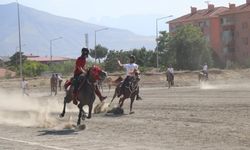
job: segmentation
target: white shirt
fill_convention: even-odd
[[[126,75],[128,76],[130,76],[135,75],[133,74],[135,69],[138,69],[138,65],[134,63],[130,64],[124,64],[123,66],[126,70]]]
[[[206,65],[204,65],[203,68],[204,71],[207,71],[208,70],[208,66]]]
[[[168,68],[167,71],[168,71],[173,74],[174,74],[174,69],[172,68]]]
[[[23,89],[27,89],[28,87],[28,82],[27,81],[23,81],[21,82],[21,86]]]

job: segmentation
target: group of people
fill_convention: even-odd
[[[87,59],[89,54],[89,50],[86,48],[82,48],[81,52],[81,56],[77,58],[75,65],[73,81],[74,90],[73,91],[73,102],[76,106],[78,102],[77,97],[79,86],[80,82],[79,82],[81,73],[82,74],[86,74],[87,70],[86,65],[86,59]],[[138,70],[138,66],[135,62],[136,60],[135,56],[131,55],[129,58],[129,63],[125,64],[123,64],[119,61],[121,60],[117,60],[118,65],[126,70],[126,77],[122,83],[121,86],[122,89],[124,87],[125,83],[129,81],[131,76],[134,76],[135,72],[135,70]],[[99,99],[101,102],[105,100],[107,97],[102,95],[97,85],[95,87],[95,93],[99,98]],[[139,100],[143,99],[141,98],[138,93],[137,98]]]
[[[201,71],[206,77],[207,79],[208,77],[208,66],[206,62],[205,61],[204,65],[201,65],[202,69]],[[174,79],[174,70],[171,64],[170,63],[166,70],[166,72],[170,73],[170,76],[171,74],[173,81]]]
[[[79,78],[81,74],[86,74],[86,59],[87,59],[89,54],[89,50],[87,48],[83,48],[81,52],[82,53],[80,57],[77,58],[75,65],[73,81],[74,88],[73,95],[73,103],[77,105],[77,94],[79,86]],[[121,89],[124,88],[125,83],[127,83],[130,79],[131,77],[135,75],[135,70],[138,70],[138,65],[134,62],[136,62],[136,60],[135,56],[131,55],[129,58],[129,63],[125,64],[122,64],[119,59],[117,61],[118,65],[126,70],[126,77],[122,83],[121,85]],[[101,102],[105,100],[108,97],[102,95],[98,87],[96,85],[95,92]],[[171,64],[170,63],[166,70],[168,72],[169,72],[172,77],[173,81],[174,79],[174,70]],[[207,78],[208,78],[208,67],[207,63],[203,63],[205,64],[202,67],[202,68],[201,72],[204,73]],[[137,98],[138,100],[142,99],[138,93]]]

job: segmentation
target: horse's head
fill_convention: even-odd
[[[140,79],[140,71],[138,69],[134,69],[134,74],[137,80],[139,81]]]
[[[108,76],[106,75],[108,74],[99,67],[97,66],[93,66],[89,68],[89,72],[90,78],[91,76],[94,81],[99,81],[97,80],[102,81]]]

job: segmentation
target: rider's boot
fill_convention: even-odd
[[[106,96],[102,96],[100,91],[97,87],[95,91],[95,92],[97,96],[98,96],[100,101],[102,102],[108,97]]]

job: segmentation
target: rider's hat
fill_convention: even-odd
[[[82,55],[87,56],[88,56],[89,52],[88,48],[82,48]]]
[[[134,55],[130,55],[129,58],[134,60],[135,62],[135,56]]]

